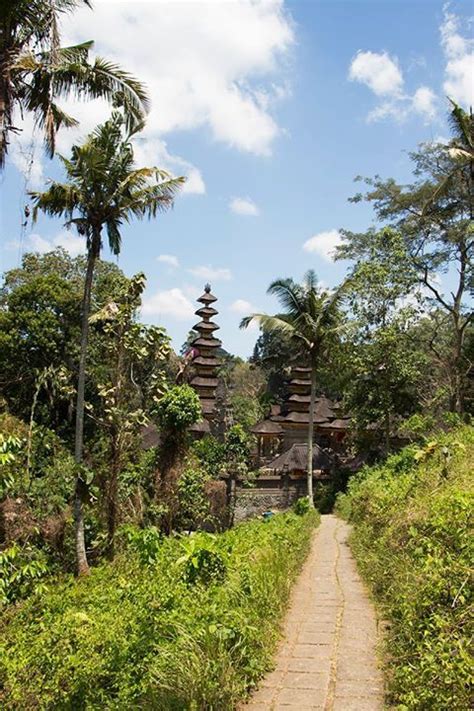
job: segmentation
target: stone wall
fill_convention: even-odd
[[[298,495],[297,491],[293,490],[271,489],[246,489],[238,488],[236,494],[236,499],[234,513],[234,524],[248,519],[258,517],[266,511],[283,511],[289,508]]]

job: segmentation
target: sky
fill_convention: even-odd
[[[141,313],[142,321],[166,326],[178,350],[195,322],[196,299],[209,281],[217,298],[219,336],[227,350],[244,357],[251,354],[258,330],[238,328],[241,317],[258,310],[275,314],[278,305],[265,291],[275,277],[302,278],[306,270],[313,268],[324,286],[332,287],[342,279],[349,265],[331,260],[341,229],[364,230],[375,223],[369,206],[347,202],[358,189],[353,178],[378,174],[407,182],[410,178],[409,152],[421,142],[447,139],[447,94],[466,108],[474,102],[473,5],[459,0],[447,4],[433,0],[170,0],[127,1],[95,0],[93,13],[85,7],[63,23],[62,36],[65,44],[95,39],[95,52],[117,62],[146,83],[153,103],[146,127],[134,149],[139,165],[155,165],[188,179],[172,210],[151,221],[136,222],[123,229],[123,247],[117,262],[128,276],[143,270],[148,278]],[[45,252],[61,245],[75,256],[83,251],[84,243],[74,232],[65,230],[60,220],[40,218],[36,224],[21,225],[28,190],[42,189],[46,180],[62,177],[57,162],[44,157],[40,134],[26,117],[21,134],[12,143],[7,167],[0,179],[1,271],[18,266],[25,251]],[[111,113],[103,102],[78,103],[72,100],[62,104],[80,121],[79,129],[63,130],[58,137],[58,151],[64,153]],[[111,258],[105,245],[102,257]]]

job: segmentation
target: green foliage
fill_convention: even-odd
[[[4,496],[13,487],[14,483],[13,466],[16,461],[18,452],[21,450],[23,443],[22,439],[17,436],[11,435],[6,435],[0,432],[0,498]]]
[[[196,530],[211,522],[210,502],[205,490],[205,483],[210,480],[210,476],[199,467],[193,466],[193,462],[189,461],[178,481],[178,512],[174,524],[175,529],[180,530]]]
[[[183,567],[183,575],[184,579],[187,583],[192,585],[198,583],[209,585],[213,583],[222,583],[226,575],[226,560],[227,556],[218,548],[216,536],[211,534],[202,533],[198,535],[192,535],[189,539],[182,542],[182,547],[184,551],[184,555],[177,561],[177,565]]]
[[[31,413],[34,393],[40,376],[44,381],[38,395],[34,415],[35,423],[55,429],[62,437],[72,437],[72,420],[71,415],[74,399],[74,391],[69,384],[75,381],[79,352],[81,304],[86,261],[82,256],[72,258],[61,248],[43,255],[25,253],[21,267],[6,272],[0,295],[0,387],[10,412],[28,421]],[[100,311],[109,301],[115,301],[129,282],[117,265],[101,261],[97,264],[92,295],[94,307]],[[96,409],[99,405],[96,386],[109,375],[109,359],[105,348],[107,341],[102,332],[93,326],[90,335],[87,399]],[[140,372],[134,379],[141,385]],[[92,434],[95,428],[88,428]]]
[[[293,503],[292,509],[294,513],[300,516],[307,514],[310,509],[309,499],[305,496],[298,499]]]
[[[152,563],[140,552],[141,543],[113,563],[93,568],[88,578],[75,581],[71,578],[49,587],[48,591],[10,609],[0,622],[0,705],[6,710],[33,708],[41,709],[134,708],[191,711],[198,709],[232,709],[268,667],[278,636],[278,626],[285,608],[291,585],[309,549],[311,532],[317,519],[314,513],[304,516],[276,515],[267,523],[256,521],[243,524],[212,539],[202,534],[195,534],[190,538],[163,538],[154,551]],[[194,553],[184,553],[192,559],[196,552],[212,550],[225,562],[227,574],[223,577],[210,562],[218,559],[199,554],[196,568],[204,577],[212,579],[212,586],[186,579],[187,563],[182,562],[184,540],[188,547],[193,540]]]
[[[0,552],[0,607],[7,604],[23,598],[34,592],[38,594],[45,591],[46,587],[43,581],[46,576],[51,574],[52,568],[45,553],[29,544],[21,546],[14,543]]]
[[[350,518],[355,528],[352,545],[360,566],[390,622],[386,644],[391,700],[401,709],[425,710],[466,709],[470,707],[469,688],[471,665],[468,652],[472,631],[470,620],[472,589],[469,585],[473,555],[472,533],[474,434],[473,428],[464,427],[448,434],[441,434],[421,450],[411,446],[391,457],[381,466],[366,469],[350,482],[347,494],[338,498],[339,511]],[[449,452],[449,467],[446,473],[445,451]]]
[[[124,525],[121,530],[131,551],[136,552],[142,564],[146,564],[151,565],[155,563],[158,557],[163,534],[154,526],[149,526],[143,529],[139,529],[131,525]]]
[[[187,385],[181,385],[170,388],[168,391],[158,402],[156,406],[156,415],[161,426],[171,431],[184,432],[187,428],[201,419],[201,408],[199,398],[194,389]]]
[[[224,444],[218,441],[215,437],[209,435],[195,441],[192,446],[192,451],[197,457],[201,466],[211,477],[216,478],[220,477],[225,456],[225,448]]]

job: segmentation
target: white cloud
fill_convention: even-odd
[[[443,87],[445,93],[466,109],[474,103],[474,40],[463,37],[459,32],[459,18],[454,14],[449,12],[445,6],[444,20],[440,28],[442,46],[446,57],[445,80]]]
[[[435,117],[436,113],[436,102],[437,98],[433,91],[429,87],[421,86],[416,91],[412,99],[412,106],[414,111],[427,119],[431,119]]]
[[[288,95],[285,62],[294,41],[292,23],[284,7],[284,0],[238,0],[203,3],[195,0],[184,4],[167,0],[139,1],[131,3],[97,0],[93,14],[86,8],[81,9],[63,23],[64,43],[83,41],[90,38],[92,21],[96,51],[119,63],[146,83],[153,104],[143,136],[146,164],[160,160],[173,171],[188,174],[187,192],[204,193],[204,182],[199,171],[183,158],[169,154],[163,139],[170,132],[206,128],[215,140],[243,151],[259,155],[269,155],[280,129],[271,113],[274,104]],[[80,108],[76,103],[71,113],[82,118],[81,129],[93,126],[111,111],[96,102],[89,102]]]
[[[157,261],[163,263],[167,264],[172,267],[177,268],[179,265],[179,261],[177,257],[173,255],[166,254],[162,254],[157,257]]]
[[[61,247],[69,253],[71,257],[75,257],[85,253],[86,249],[86,242],[84,238],[69,231],[63,231],[52,239],[53,247]]]
[[[421,86],[411,95],[404,92],[404,78],[397,57],[393,58],[386,52],[359,51],[353,59],[349,69],[349,79],[365,84],[380,101],[369,113],[367,117],[368,122],[372,122],[391,119],[401,123],[414,114],[420,116],[426,121],[434,120],[436,113],[436,107],[437,99],[436,95],[429,87]]]
[[[243,299],[237,299],[230,305],[229,309],[233,312],[242,315],[247,316],[254,312],[258,311],[250,302]]]
[[[169,290],[158,291],[149,297],[145,296],[141,309],[142,316],[154,316],[158,317],[169,316],[178,320],[186,320],[194,315],[194,309],[193,305],[180,288],[173,288]]]
[[[324,231],[314,235],[303,244],[303,249],[308,252],[312,253],[316,253],[324,259],[328,261],[333,261],[335,248],[340,244],[342,240],[339,231],[334,229],[328,231]]]
[[[246,216],[258,216],[260,213],[259,209],[255,203],[249,198],[234,197],[230,202],[229,205],[230,210],[236,214]]]
[[[194,276],[200,278],[204,280],[217,281],[228,281],[232,279],[232,275],[230,269],[226,268],[215,268],[211,266],[203,266],[197,266],[193,268],[188,269],[188,272]]]
[[[31,233],[28,238],[28,248],[35,252],[42,254],[46,253],[54,249],[54,247],[51,242],[44,238],[40,235],[36,233]]]
[[[353,59],[350,66],[349,73],[350,80],[360,82],[366,85],[378,96],[394,96],[399,95],[402,91],[404,82],[402,73],[398,65],[398,58],[392,58],[385,52],[380,53],[368,51],[359,51]]]
[[[58,247],[61,247],[67,251],[72,258],[85,253],[86,249],[85,239],[68,231],[63,231],[51,238],[46,238],[37,233],[31,233],[28,237],[25,246],[25,251],[31,251],[43,254],[54,250]],[[20,246],[17,241],[11,245]]]
[[[44,178],[42,158],[43,152],[42,138],[41,134],[35,126],[31,114],[26,114],[24,118],[16,114],[13,123],[19,129],[18,133],[13,134],[10,138],[11,142],[9,148],[9,157],[14,166],[24,178],[27,189],[36,190],[42,189],[44,185]]]

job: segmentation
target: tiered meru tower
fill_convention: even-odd
[[[211,286],[206,284],[204,292],[197,300],[202,305],[195,313],[201,319],[193,328],[198,334],[192,343],[193,355],[194,355],[192,363],[195,373],[190,382],[191,386],[197,391],[201,404],[203,421],[190,428],[196,432],[205,433],[211,431],[216,415],[216,390],[218,386],[217,370],[219,366],[219,359],[216,354],[222,342],[213,335],[220,327],[211,320],[219,312],[211,305],[218,300],[211,292]]]

